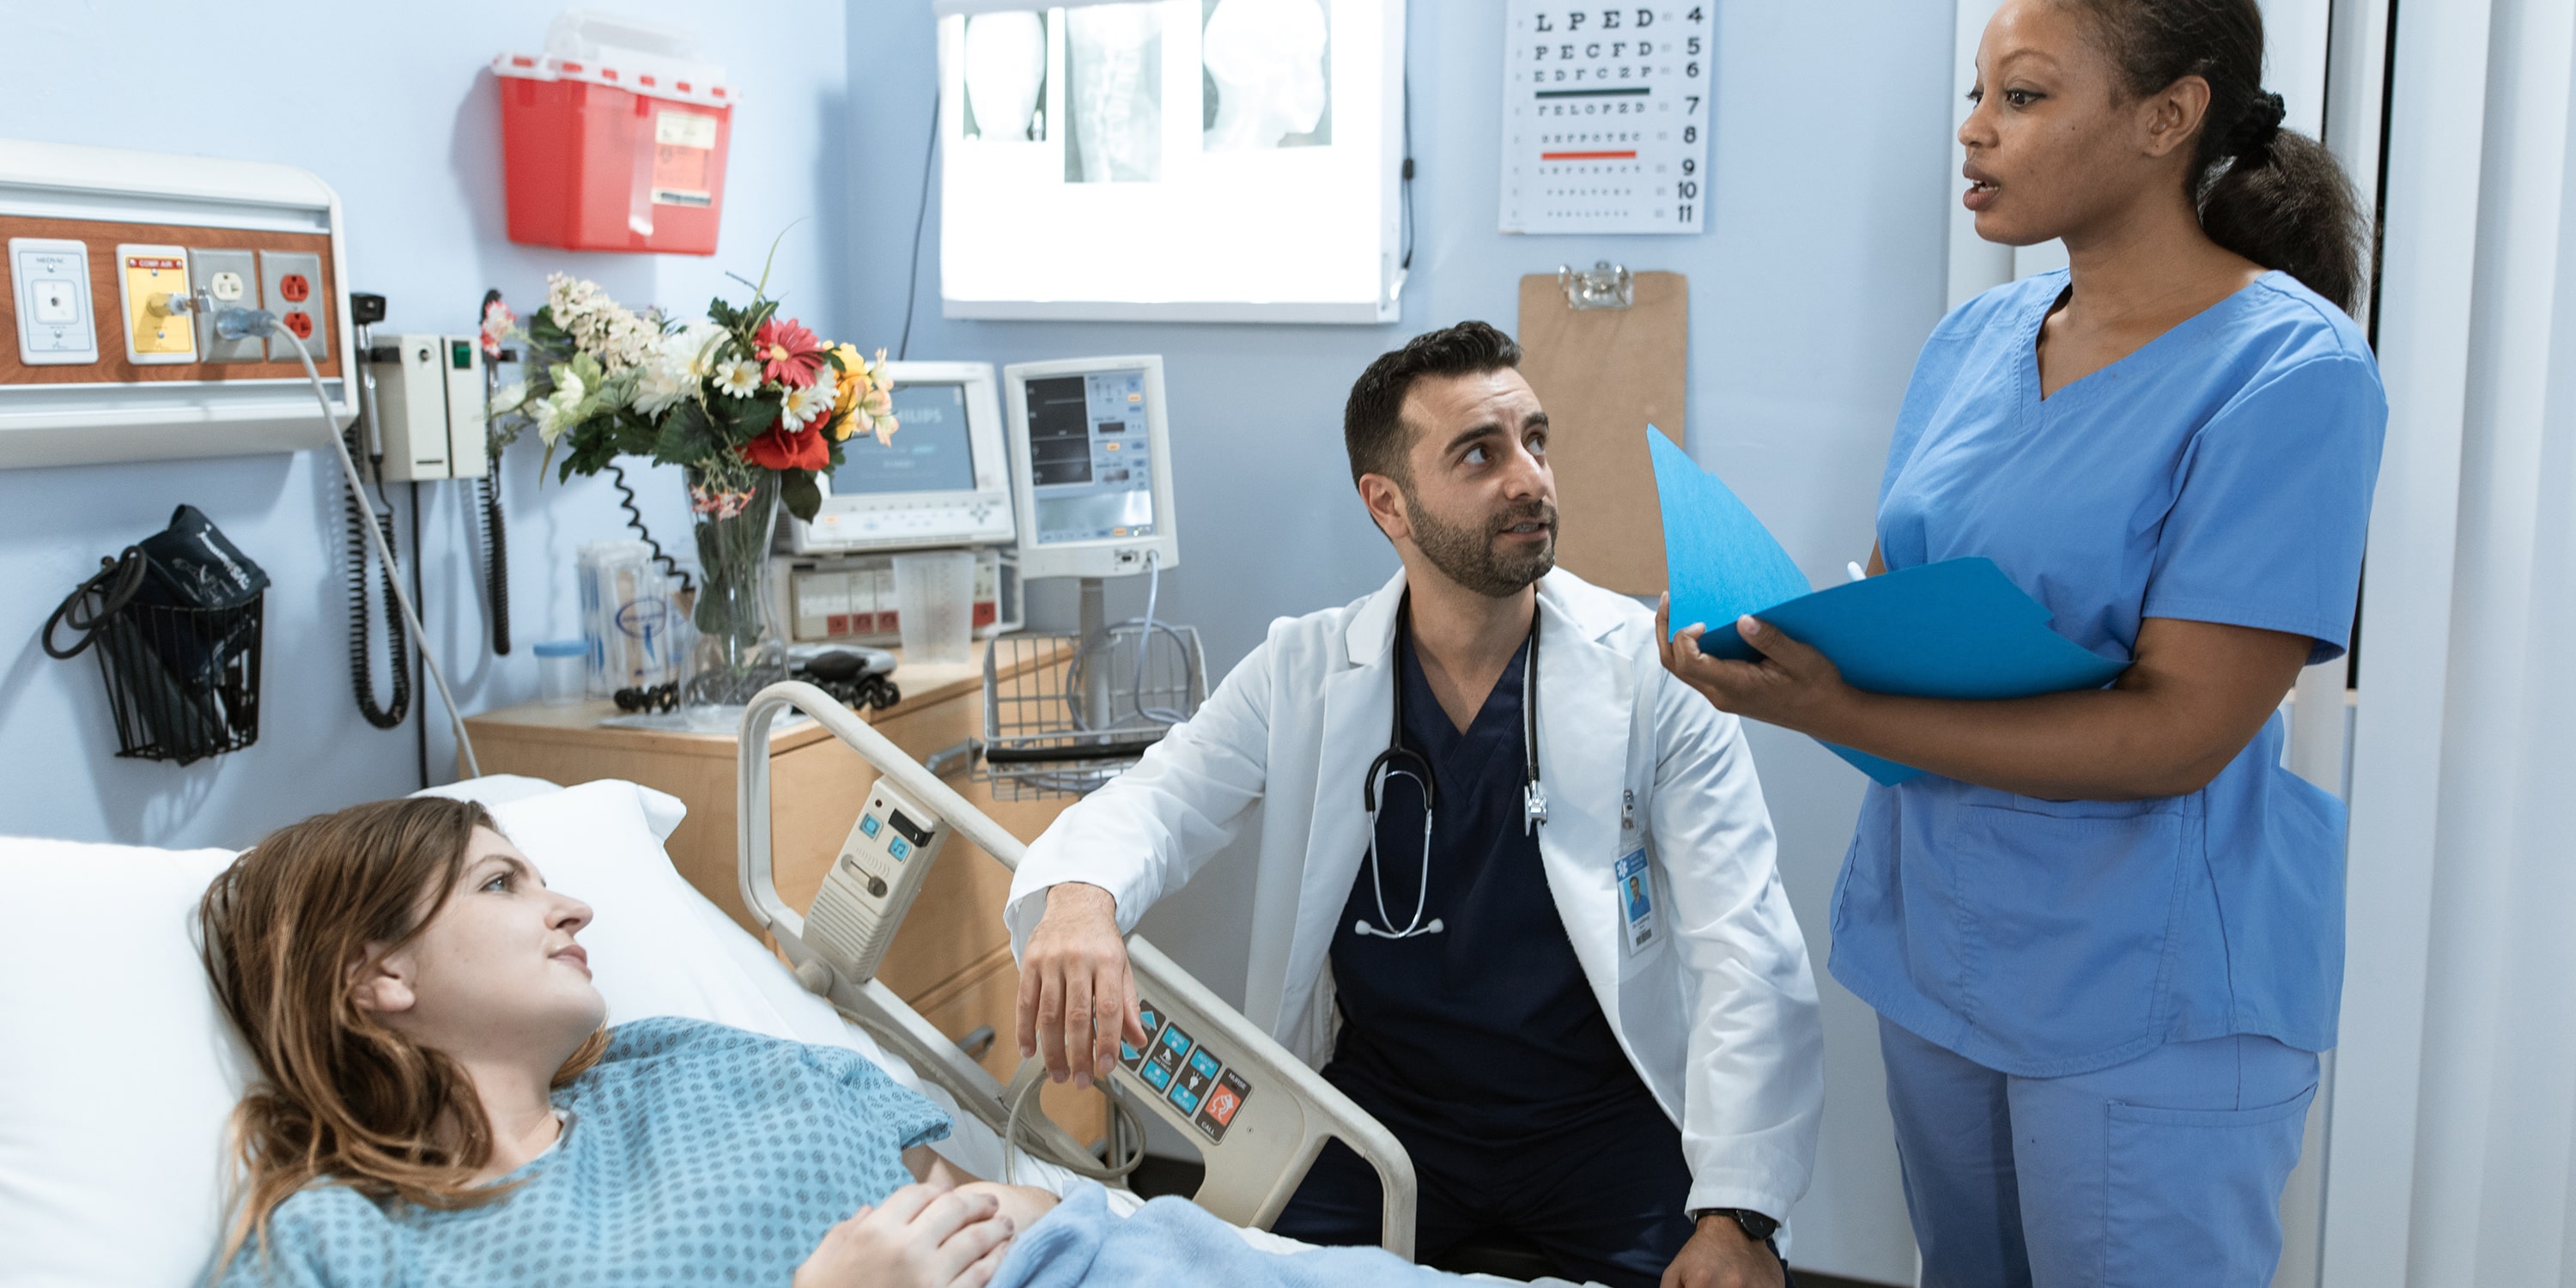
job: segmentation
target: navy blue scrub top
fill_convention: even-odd
[[[1422,925],[1439,918],[1444,932],[1399,940],[1354,934],[1356,919],[1382,930],[1400,930],[1411,920],[1423,873],[1421,792],[1410,778],[1391,777],[1381,791],[1377,843],[1384,914],[1365,857],[1336,930],[1331,956],[1344,1025],[1325,1075],[1338,1085],[1360,1081],[1427,1127],[1474,1134],[1535,1132],[1582,1122],[1647,1092],[1620,1048],[1575,955],[1546,881],[1536,836],[1524,833],[1522,795],[1525,777],[1522,699],[1526,646],[1502,675],[1466,731],[1457,731],[1438,701],[1407,638],[1400,658],[1405,684],[1404,743],[1431,763],[1438,796]]]

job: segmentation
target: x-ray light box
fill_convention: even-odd
[[[1035,7],[1031,0],[939,0],[943,309],[949,318],[1380,323],[1397,319],[1404,0],[1151,0]]]

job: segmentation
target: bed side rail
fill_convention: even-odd
[[[1149,1041],[1143,1049],[1125,1047],[1106,1087],[1137,1112],[1156,1114],[1201,1150],[1207,1174],[1193,1201],[1230,1222],[1267,1228],[1281,1212],[1327,1139],[1340,1139],[1376,1169],[1384,1195],[1382,1245],[1411,1257],[1418,1189],[1410,1158],[1388,1130],[1140,935],[1127,939]],[[856,751],[903,795],[1008,867],[1017,868],[1026,845],[825,692],[800,681],[763,689],[746,708],[739,741],[738,880],[743,903],[771,934],[805,986],[831,1000],[997,1132],[1007,1130],[1002,1086],[876,979],[850,979],[806,942],[806,921],[776,891],[771,843],[769,730],[779,714],[793,706]],[[1035,1128],[1060,1147],[1073,1144],[1053,1123],[1033,1114]]]

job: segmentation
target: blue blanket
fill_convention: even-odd
[[[1085,1185],[1020,1236],[993,1278],[990,1288],[1116,1288],[1160,1284],[1267,1286],[1274,1288],[1375,1288],[1458,1283],[1457,1277],[1415,1266],[1377,1248],[1320,1248],[1288,1255],[1261,1252],[1246,1244],[1234,1228],[1187,1201],[1171,1197],[1155,1198],[1133,1215],[1122,1219],[1108,1212],[1103,1188]]]

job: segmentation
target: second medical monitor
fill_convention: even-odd
[[[1106,577],[1146,571],[1151,556],[1165,569],[1177,565],[1179,553],[1172,493],[1162,361],[1158,355],[1137,355],[1016,364],[1004,367],[1003,399],[1009,424],[1012,476],[1019,517],[1017,547],[1023,577]]]

